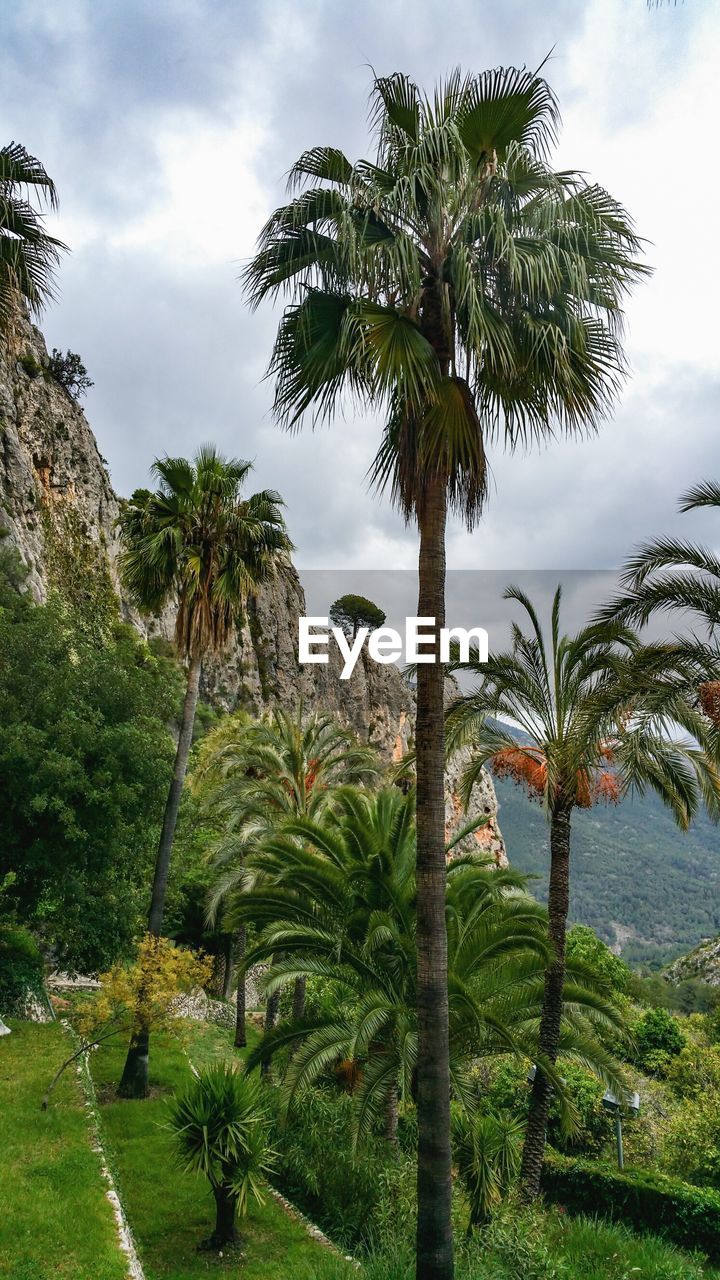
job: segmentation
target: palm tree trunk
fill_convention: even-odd
[[[418,1147],[417,1280],[451,1280],[454,1272],[451,1215],[451,1174],[449,1028],[447,962],[444,761],[444,678],[436,641],[435,661],[417,667],[416,761],[417,775],[417,963],[418,1041],[417,1082]],[[420,522],[419,585],[418,617],[434,617],[437,630],[444,624],[446,491],[444,481],[439,477],[428,480]]]
[[[234,965],[234,942],[232,934],[227,934],[224,940],[224,967],[221,996],[224,1001],[229,1001],[232,990],[232,984]]]
[[[385,1112],[385,1121],[384,1130],[386,1140],[396,1149],[398,1145],[398,1110],[399,1094],[397,1082],[391,1088],[386,1101]]]
[[[245,976],[242,966],[244,959],[246,944],[246,929],[244,925],[237,930],[235,949],[240,968],[238,976],[236,999],[236,1020],[234,1046],[242,1049],[247,1044],[246,1029],[246,1007]]]
[[[292,1018],[293,1022],[300,1022],[304,1016],[305,1010],[306,989],[307,981],[306,977],[299,977],[295,979],[293,991]]]
[[[195,656],[190,661],[185,699],[172,779],[166,803],[163,825],[157,854],[148,927],[149,932],[157,937],[161,934],[172,848],[191,745],[200,681],[202,658]]]
[[[543,1055],[554,1063],[557,1057],[560,1038],[565,970],[566,927],[569,904],[569,870],[571,809],[559,803],[551,812],[550,839],[551,864],[548,900],[549,936],[553,951],[553,959],[546,973],[539,1037],[539,1048]],[[538,1067],[533,1084],[521,1166],[521,1192],[526,1201],[534,1200],[539,1193],[552,1088]]]
[[[278,990],[268,997],[266,1004],[266,1008],[264,1024],[264,1029],[265,1033],[273,1030],[276,1025],[279,1011],[280,991]],[[271,1070],[271,1058],[268,1057],[261,1065],[261,1076],[268,1077]],[[274,954],[270,959],[270,965],[274,964],[276,959]]]
[[[158,938],[161,934],[171,855],[180,802],[189,756],[199,689],[202,659],[194,656],[190,663],[180,731],[172,779],[166,803],[163,825],[157,853],[147,931]],[[149,1027],[141,1027],[132,1037],[118,1090],[120,1097],[143,1098],[148,1095]]]

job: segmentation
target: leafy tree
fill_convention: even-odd
[[[53,296],[53,276],[65,246],[45,230],[42,206],[55,210],[57,206],[57,194],[54,184],[38,159],[29,154],[21,144],[12,142],[0,148],[0,333],[8,333],[23,301],[36,316]]]
[[[200,954],[174,946],[168,939],[146,934],[138,944],[136,956],[132,964],[118,963],[100,977],[100,987],[85,999],[77,1010],[74,1022],[83,1039],[80,1048],[67,1058],[55,1074],[43,1100],[43,1108],[47,1107],[49,1096],[66,1068],[83,1054],[118,1034],[146,1035],[152,1030],[178,1031],[178,1001],[208,981],[211,966],[209,960]]]
[[[148,612],[157,612],[176,602],[175,638],[178,655],[188,663],[187,686],[171,784],[168,792],[157,854],[148,922],[149,931],[158,937],[161,931],[173,841],[191,743],[203,660],[208,653],[223,652],[233,636],[236,618],[249,597],[284,564],[290,546],[281,512],[282,499],[274,491],[263,491],[244,499],[241,491],[253,464],[222,457],[212,446],[203,446],[192,461],[169,457],[156,461],[152,470],[160,485],[156,491],[138,490],[120,513],[120,528],[123,546],[120,561],[121,575],[137,606]],[[148,1043],[132,1041],[118,1091],[124,1096],[143,1097],[147,1092]]]
[[[337,599],[332,605],[329,612],[330,622],[335,626],[339,627],[354,640],[360,627],[375,629],[382,626],[386,619],[385,613],[371,601],[361,595],[347,594]]]
[[[250,1198],[262,1204],[264,1179],[273,1166],[273,1154],[269,1147],[269,1120],[258,1082],[227,1063],[217,1063],[198,1071],[182,1092],[171,1101],[168,1128],[174,1136],[179,1162],[182,1168],[205,1175],[210,1183],[216,1207],[216,1219],[213,1233],[204,1243],[204,1247],[219,1250],[237,1242],[236,1219],[247,1214]]]
[[[624,993],[631,978],[631,973],[626,963],[605,944],[589,926],[575,925],[569,930],[566,940],[566,954],[568,959],[580,961],[604,979],[617,992]]]
[[[659,1062],[666,1061],[682,1052],[686,1042],[686,1038],[676,1017],[664,1008],[649,1009],[640,1019],[634,1031],[638,1064],[652,1071],[656,1070]],[[662,1059],[656,1058],[658,1054],[664,1055]]]
[[[396,1141],[399,1103],[406,1108],[417,1096],[417,979],[414,797],[393,787],[372,795],[347,787],[317,821],[296,819],[266,841],[247,867],[253,884],[233,905],[237,919],[253,919],[262,932],[246,963],[276,957],[265,978],[269,993],[302,975],[334,982],[342,996],[336,1007],[267,1033],[248,1058],[249,1067],[282,1047],[294,1047],[282,1082],[287,1104],[331,1066],[352,1087],[358,1140],[382,1119],[389,1141]],[[541,1005],[547,949],[542,908],[522,892],[524,878],[477,855],[452,858],[448,868],[446,906],[449,951],[451,1076],[455,1093],[466,1107],[474,1103],[469,1065],[482,1058],[510,1052],[535,1061],[538,1053],[536,1030]],[[619,1024],[617,1013],[581,966],[566,987],[562,1037],[564,1053],[595,1062],[605,1078],[615,1078],[612,1062],[595,1035]],[[480,825],[477,821],[456,834],[451,849]],[[565,1094],[559,1074],[546,1063],[561,1097]]]
[[[509,652],[491,656],[489,662],[452,663],[452,668],[474,673],[479,682],[475,690],[457,698],[448,711],[448,730],[451,747],[471,742],[474,754],[461,783],[466,803],[482,768],[489,763],[498,775],[510,777],[543,804],[550,828],[549,933],[553,953],[547,971],[539,1042],[545,1057],[555,1062],[561,1022],[566,958],[566,927],[569,903],[569,870],[572,812],[605,801],[616,801],[631,788],[656,791],[684,830],[704,801],[716,809],[720,801],[720,779],[712,759],[712,745],[707,724],[660,675],[669,659],[664,649],[639,652],[637,637],[618,621],[587,625],[574,636],[563,635],[560,628],[561,588],[554,593],[549,644],[531,600],[516,587],[504,593],[523,607],[530,627],[527,634],[515,623]],[[525,1197],[538,1195],[551,1093],[545,1073],[539,1069],[534,1082],[523,1157],[522,1178]],[[520,726],[521,738],[509,728],[510,723]],[[678,727],[685,731],[687,738],[677,738]]]
[[[445,531],[448,511],[457,512],[471,528],[481,515],[487,488],[486,443],[501,430],[512,446],[558,430],[572,432],[595,424],[617,392],[624,368],[618,325],[623,294],[643,270],[635,262],[639,245],[625,211],[610,195],[575,172],[553,173],[546,160],[557,135],[558,113],[554,94],[539,75],[508,67],[465,77],[457,70],[428,97],[402,73],[373,80],[371,118],[377,145],[374,157],[354,164],[333,146],[307,150],[291,170],[290,185],[300,193],[270,217],[245,278],[252,305],[287,291],[290,296],[271,359],[277,417],[292,428],[308,413],[329,417],[344,397],[385,414],[385,427],[372,478],[420,528],[418,613],[444,625]],[[419,1108],[417,1273],[420,1280],[448,1280],[452,1273],[447,954],[444,921],[443,673],[437,661],[418,668],[417,711],[419,978]]]
[[[262,721],[251,723],[243,712],[237,714],[206,739],[194,780],[205,811],[222,832],[214,845],[215,884],[209,896],[209,919],[214,922],[222,905],[230,903],[237,892],[242,892],[245,881],[245,854],[287,817],[318,817],[341,782],[375,778],[379,765],[372,750],[359,744],[352,733],[340,726],[330,715],[316,711],[306,716],[301,704],[293,713],[277,708]],[[295,1019],[303,1016],[306,978],[302,977],[296,983],[293,1011]],[[246,1043],[244,1011],[238,1006],[235,1044],[240,1047]],[[277,1017],[278,999],[269,999],[266,1012],[266,1028],[272,1028]],[[244,931],[235,952],[241,960],[245,941]],[[238,982],[238,1001],[244,983]]]
[[[141,921],[154,841],[157,837],[156,817],[170,776],[173,745],[168,727],[179,709],[180,685],[174,664],[153,656],[131,628],[114,621],[101,644],[86,633],[81,617],[55,593],[42,605],[16,590],[18,575],[13,561],[10,582],[0,570],[0,878],[13,873],[3,897],[21,922],[33,927],[60,967],[92,974],[128,954]]]
[[[48,367],[51,374],[63,387],[76,403],[95,383],[90,379],[86,368],[79,355],[68,350],[63,354],[59,349],[53,348]]]

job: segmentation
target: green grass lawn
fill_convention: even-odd
[[[111,1093],[120,1075],[126,1046],[120,1042],[105,1046],[91,1055],[91,1068],[99,1098],[104,1135],[127,1216],[130,1221],[147,1280],[192,1280],[210,1275],[238,1276],[245,1280],[303,1280],[312,1277],[326,1250],[308,1236],[302,1225],[291,1219],[269,1195],[261,1208],[254,1204],[241,1228],[244,1241],[244,1256],[230,1255],[222,1258],[197,1251],[198,1243],[210,1233],[214,1220],[214,1204],[206,1180],[180,1171],[175,1164],[170,1137],[164,1129],[166,1110],[165,1095],[183,1083],[190,1069],[188,1059],[196,1066],[228,1055],[232,1032],[203,1024],[189,1024],[184,1047],[167,1037],[154,1036],[151,1041],[150,1068],[151,1097],[143,1102],[119,1101]]]
[[[73,1069],[67,1071],[54,1091],[49,1111],[40,1110],[40,1100],[57,1068],[72,1049],[70,1041],[58,1023],[41,1025],[11,1020],[12,1034],[0,1039],[0,1276],[21,1280],[122,1280],[126,1275],[126,1262],[119,1248],[114,1219],[101,1175],[99,1155],[91,1148],[91,1130],[79,1080]]]

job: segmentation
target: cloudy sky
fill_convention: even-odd
[[[3,11],[0,94],[5,133],[42,159],[61,191],[58,233],[73,248],[60,273],[61,296],[43,321],[48,345],[80,351],[95,382],[86,409],[121,494],[144,482],[155,454],[190,451],[204,439],[254,461],[256,486],[276,486],[284,496],[301,569],[410,570],[417,540],[391,508],[368,492],[364,477],[378,440],[378,422],[349,416],[317,431],[288,437],[270,419],[271,388],[262,380],[278,316],[270,307],[251,317],[236,279],[266,216],[283,198],[285,173],[300,151],[314,144],[331,143],[356,156],[367,152],[366,110],[370,71],[405,70],[426,87],[457,63],[470,70],[508,63],[536,66],[552,51],[546,73],[560,98],[564,124],[556,163],[585,170],[626,204],[636,221],[656,273],[630,302],[628,348],[633,372],[615,416],[592,441],[553,444],[541,453],[492,457],[493,490],[485,521],[474,535],[452,528],[448,563],[457,570],[592,569],[616,566],[639,538],[670,528],[713,540],[712,519],[674,515],[677,495],[703,476],[720,477],[718,298],[719,288],[717,131],[720,10],[713,0],[696,0],[649,10],[644,0],[369,0],[360,5],[330,0],[56,0],[16,0]]]

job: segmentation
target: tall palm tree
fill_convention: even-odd
[[[289,294],[270,365],[278,420],[294,428],[307,413],[329,417],[344,397],[385,414],[385,429],[371,475],[380,488],[387,487],[407,520],[417,520],[420,535],[418,616],[435,618],[435,654],[445,611],[445,527],[449,509],[473,526],[482,512],[487,486],[486,443],[501,431],[511,446],[551,433],[591,427],[612,401],[624,375],[619,326],[623,294],[643,270],[635,260],[639,246],[626,212],[608,193],[574,173],[554,173],[546,162],[559,124],[556,99],[541,76],[511,67],[465,77],[457,70],[428,98],[402,73],[374,79],[370,107],[376,147],[374,158],[353,163],[334,147],[316,147],[304,153],[290,171],[290,187],[300,193],[270,217],[244,278],[253,307],[269,296]],[[448,1280],[453,1275],[447,966],[444,912],[443,675],[437,661],[418,669],[417,710],[419,1101],[417,1272],[419,1280]]]
[[[172,779],[168,794],[156,860],[147,931],[157,937],[161,933],[173,840],[192,739],[203,659],[207,654],[222,652],[232,640],[237,616],[251,594],[285,564],[290,545],[281,511],[282,499],[272,490],[244,497],[241,490],[252,468],[252,463],[222,457],[211,444],[200,448],[193,461],[167,457],[155,462],[152,472],[159,482],[157,491],[138,490],[119,515],[122,544],[120,570],[124,584],[140,610],[156,613],[171,604],[176,604],[175,641],[178,655],[187,662],[187,684]],[[145,1096],[147,1092],[148,1036],[144,1032],[132,1039],[119,1090],[123,1096]]]
[[[720,777],[710,755],[712,746],[707,724],[669,681],[655,680],[664,652],[640,651],[637,639],[621,622],[592,623],[571,637],[562,634],[560,624],[561,590],[558,586],[553,603],[549,644],[531,600],[516,587],[504,594],[521,605],[529,623],[528,633],[513,623],[511,650],[491,657],[487,664],[453,662],[453,669],[471,672],[480,680],[473,692],[457,697],[448,710],[449,747],[470,743],[474,753],[461,782],[466,802],[482,767],[489,763],[497,775],[510,777],[544,805],[550,828],[549,933],[552,951],[546,974],[539,1044],[545,1058],[554,1063],[558,1054],[565,975],[565,943],[568,912],[572,813],[603,801],[617,802],[629,789],[655,791],[671,809],[680,827],[685,830],[704,801],[717,812],[720,801]],[[541,1068],[534,1079],[522,1164],[523,1192],[528,1199],[538,1194],[552,1085]],[[689,736],[678,739],[678,727]]]
[[[196,791],[222,833],[213,849],[217,878],[208,903],[209,918],[213,923],[222,904],[230,904],[235,894],[242,891],[246,878],[245,855],[275,827],[289,817],[317,818],[340,784],[360,780],[372,781],[379,773],[376,753],[361,744],[330,715],[316,710],[307,716],[301,702],[295,710],[274,709],[264,720],[248,723],[244,717],[234,726],[222,726],[206,741],[195,780]],[[293,1019],[303,1017],[305,978],[299,976],[294,988]],[[271,996],[266,1007],[266,1029],[273,1027],[277,1016],[279,996]],[[244,1013],[237,1009],[235,1045],[245,1045]],[[237,947],[239,960],[244,946]]]
[[[294,1047],[283,1081],[286,1104],[324,1071],[340,1064],[353,1087],[356,1141],[383,1116],[388,1140],[396,1140],[399,1102],[407,1107],[417,1095],[417,979],[414,797],[393,787],[372,795],[345,787],[318,820],[295,820],[277,832],[257,855],[258,875],[250,891],[236,902],[237,919],[252,919],[263,928],[248,963],[282,953],[265,976],[270,992],[301,976],[322,978],[334,986],[338,997],[335,1009],[266,1034],[247,1061],[248,1070],[279,1047]],[[464,1105],[472,1106],[473,1092],[467,1068],[478,1058],[510,1053],[538,1059],[537,1033],[548,952],[545,911],[522,890],[526,878],[475,853],[455,858],[449,863],[445,901],[449,948],[450,1056],[453,1092]],[[600,1065],[600,1070],[613,1076],[611,1060],[598,1041],[597,1031],[618,1026],[618,1014],[585,974],[565,991],[563,1049]],[[481,817],[457,834],[447,852],[487,819]],[[547,1065],[555,1084],[562,1085],[552,1063]]]
[[[43,205],[54,211],[57,207],[57,194],[54,184],[41,163],[20,144],[13,142],[0,148],[0,333],[7,334],[23,300],[36,316],[53,296],[53,274],[66,247],[60,240],[48,235],[44,225]]]

